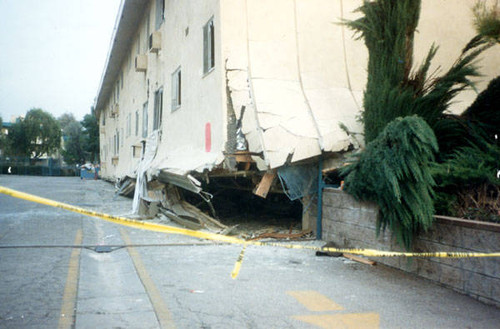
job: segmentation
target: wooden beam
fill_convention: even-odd
[[[248,162],[254,162],[250,154],[234,154],[235,160],[240,163],[243,162],[243,163]]]
[[[365,264],[373,266],[376,265],[376,262],[360,257],[351,254],[345,253],[343,253],[343,257],[347,258],[354,261]]]
[[[260,182],[257,186],[253,193],[258,196],[264,198],[266,198],[273,183],[276,176],[276,171],[270,171],[272,172],[267,172],[262,178]]]

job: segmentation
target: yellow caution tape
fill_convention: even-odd
[[[103,219],[104,220],[129,227],[172,234],[177,234],[228,243],[245,245],[243,249],[233,271],[237,275],[242,262],[245,249],[247,245],[264,246],[269,246],[293,249],[304,249],[316,251],[348,253],[370,257],[420,257],[459,258],[484,257],[500,257],[500,252],[485,253],[469,252],[405,252],[383,251],[371,249],[358,249],[326,248],[293,244],[287,244],[253,241],[246,241],[246,240],[219,234],[198,231],[131,219],[119,216],[115,216],[89,210],[22,192],[0,186],[0,193],[8,195],[17,198],[67,210],[89,216]]]

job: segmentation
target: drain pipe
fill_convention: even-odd
[[[318,164],[318,188],[317,199],[318,197],[317,204],[317,209],[316,230],[316,240],[321,240],[322,238],[322,201],[324,184],[322,175],[323,163],[323,158],[320,156]]]

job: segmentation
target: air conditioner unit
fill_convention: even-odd
[[[157,53],[161,48],[161,32],[159,31],[155,31],[157,32],[153,32],[149,37],[148,43],[149,47],[149,51]]]
[[[135,71],[138,72],[146,72],[147,70],[148,59],[146,54],[139,54],[141,55],[137,55],[135,59]]]

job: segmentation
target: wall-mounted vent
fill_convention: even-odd
[[[159,31],[155,31],[157,32],[153,32],[149,37],[149,39],[148,43],[149,51],[152,52],[157,53],[161,48],[161,32]]]
[[[146,72],[147,70],[148,59],[146,54],[139,54],[141,55],[137,55],[135,59],[135,71],[138,72]]]

